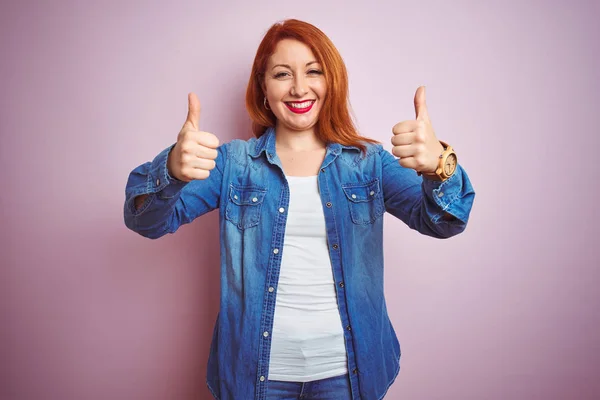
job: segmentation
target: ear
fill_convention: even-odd
[[[267,97],[266,96],[266,91],[267,93],[265,80],[264,77],[261,81],[261,87],[263,94],[263,96]]]

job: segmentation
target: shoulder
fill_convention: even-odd
[[[251,138],[246,140],[242,139],[234,139],[224,144],[228,147],[228,152],[246,152],[246,153],[250,152],[256,148],[256,144],[257,140],[256,138]]]
[[[258,138],[251,138],[246,140],[242,139],[234,139],[228,142],[223,144],[224,150],[227,160],[235,162],[237,164],[243,165],[247,165],[251,160],[251,156],[256,154],[258,150]]]
[[[341,159],[347,163],[352,166],[356,166],[361,164],[368,163],[372,162],[380,158],[381,152],[385,151],[380,143],[361,142],[361,144],[365,146],[364,152],[357,147],[351,146],[341,146],[342,150],[340,155]]]

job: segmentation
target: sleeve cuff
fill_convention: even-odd
[[[426,195],[436,203],[440,207],[443,212],[438,213],[432,217],[432,221],[435,223],[439,222],[445,212],[454,216],[462,222],[466,222],[468,215],[463,212],[463,207],[454,207],[454,204],[461,194],[463,190],[463,180],[464,169],[459,165],[457,165],[457,169],[453,175],[444,182],[432,180],[423,177],[423,189]]]
[[[154,159],[151,164],[148,176],[147,189],[148,193],[160,193],[160,197],[165,198],[171,198],[178,194],[187,183],[179,180],[169,175],[167,165],[168,155],[175,145],[173,144],[159,153]]]

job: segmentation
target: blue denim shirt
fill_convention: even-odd
[[[127,227],[143,236],[154,239],[176,231],[179,227],[212,210],[219,209],[221,271],[220,290],[220,308],[214,328],[207,370],[207,384],[215,398],[224,400],[265,399],[267,391],[271,338],[290,193],[281,162],[276,153],[274,128],[270,128],[259,139],[235,140],[219,146],[216,166],[207,179],[184,183],[169,176],[166,163],[171,146],[162,151],[153,161],[141,165],[132,171],[127,182],[124,218]],[[417,176],[415,171],[401,166],[396,158],[380,145],[367,144],[366,155],[355,147],[330,143],[317,179],[325,218],[327,241],[344,335],[353,399],[382,399],[400,370],[400,346],[388,314],[384,294],[383,216],[388,212],[423,234],[438,238],[448,238],[465,230],[475,193],[464,169],[459,165],[454,175],[443,183]],[[133,198],[144,193],[150,195],[136,212]],[[442,218],[446,212],[456,218]]]

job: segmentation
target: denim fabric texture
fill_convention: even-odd
[[[206,379],[209,388],[217,400],[267,399],[271,336],[289,201],[289,187],[275,145],[275,131],[271,127],[259,139],[233,140],[218,147],[216,166],[206,180],[196,180],[186,183],[169,177],[166,160],[173,145],[165,149],[151,162],[144,163],[131,172],[126,187],[124,222],[128,228],[146,237],[154,239],[175,231],[181,226],[212,210],[219,209],[220,249],[220,308],[214,327]],[[352,399],[376,400],[382,398],[399,373],[401,352],[400,345],[388,315],[384,292],[383,218],[386,211],[420,233],[437,238],[449,238],[462,232],[466,227],[475,194],[465,170],[459,164],[454,175],[444,182],[434,181],[417,175],[414,170],[402,167],[394,156],[377,144],[367,144],[366,154],[355,147],[330,142],[318,176],[318,184],[325,218],[327,239],[340,315],[344,330]],[[137,211],[134,205],[134,197],[144,194],[149,195]],[[455,219],[443,218],[446,213]]]
[[[352,395],[350,381],[348,373],[344,375],[307,382],[297,382],[275,381],[268,380],[267,387],[267,395],[266,400],[296,400],[300,399],[311,400],[352,400]]]

